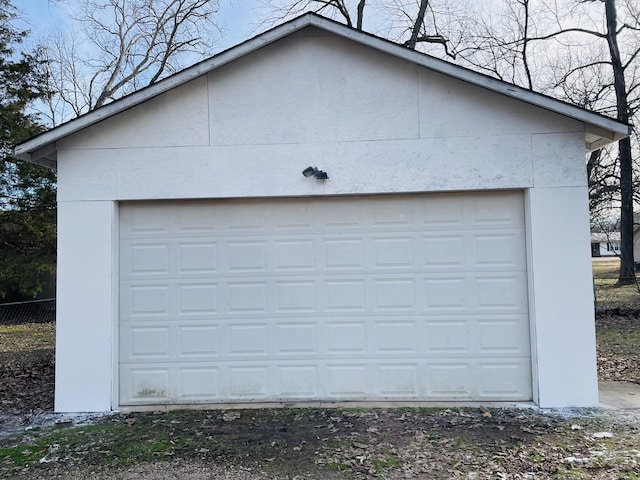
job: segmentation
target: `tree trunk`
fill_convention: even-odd
[[[419,10],[415,21],[413,26],[412,33],[410,39],[406,44],[407,47],[413,50],[416,46],[420,31],[424,22],[424,19],[429,2],[429,0],[421,0]]]
[[[364,11],[366,4],[366,0],[360,0],[360,1],[357,7],[357,27],[356,25],[357,30],[362,30]]]
[[[630,284],[635,283],[633,248],[633,173],[631,142],[628,137],[619,142],[620,187],[621,195],[621,211],[620,230],[621,242],[620,249],[621,255],[618,285]],[[614,76],[614,86],[616,97],[617,119],[625,123],[629,123],[629,114],[628,95],[622,62],[617,40],[617,21],[615,0],[604,0],[607,25],[607,40],[611,58],[611,63]]]

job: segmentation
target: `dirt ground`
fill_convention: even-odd
[[[0,409],[0,413],[16,415],[27,414],[36,414],[53,410],[54,376],[54,354],[52,350],[42,350],[19,356],[15,355],[0,357]]]
[[[166,413],[136,413],[105,418],[93,425],[73,429],[62,427],[55,436],[45,429],[32,431],[22,438],[17,451],[4,450],[5,460],[0,465],[0,477],[22,479],[166,479],[170,478],[243,480],[250,479],[450,479],[531,479],[568,478],[633,479],[640,470],[640,426],[638,418],[609,412],[542,412],[526,409],[446,409],[264,409],[225,411],[186,411]],[[16,454],[36,461],[22,469],[8,469],[9,458]],[[16,440],[4,440],[0,445],[9,446]]]
[[[4,451],[6,456],[0,467],[0,477],[22,479],[167,479],[171,478],[247,480],[278,479],[536,479],[565,478],[636,479],[640,468],[640,426],[638,417],[594,411],[572,412],[541,412],[531,409],[451,409],[278,409],[222,411],[191,411],[116,415],[90,426],[61,430],[54,437],[45,429],[31,432],[19,445],[20,452]],[[33,464],[23,469],[4,469],[14,454],[35,458]],[[5,441],[1,445],[11,445],[15,440]]]

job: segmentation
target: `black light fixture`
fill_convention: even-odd
[[[303,176],[308,178],[309,177],[313,176],[318,180],[324,180],[328,179],[328,175],[327,173],[323,171],[318,169],[317,167],[313,167],[309,166],[302,171]]]

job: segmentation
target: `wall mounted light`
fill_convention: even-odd
[[[318,180],[325,180],[329,178],[327,173],[323,171],[318,169],[317,167],[313,167],[309,166],[302,171],[303,176],[308,178],[309,177],[313,176],[314,177]]]

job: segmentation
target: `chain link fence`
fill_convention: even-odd
[[[48,323],[55,322],[56,310],[56,298],[19,302],[15,302],[0,304],[0,325],[11,325],[31,323]]]

